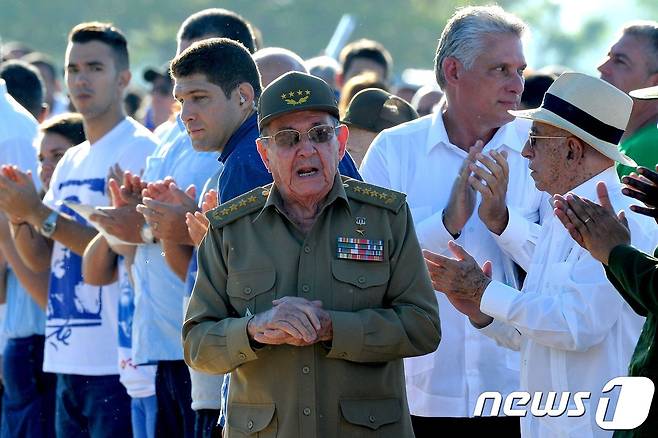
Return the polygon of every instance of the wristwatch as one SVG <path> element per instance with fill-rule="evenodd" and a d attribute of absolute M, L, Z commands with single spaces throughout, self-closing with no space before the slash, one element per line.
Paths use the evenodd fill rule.
<path fill-rule="evenodd" d="M 59 216 L 58 211 L 52 210 L 51 212 L 41 224 L 39 231 L 44 237 L 49 238 L 53 235 L 56 229 L 57 224 L 57 220 Z"/>
<path fill-rule="evenodd" d="M 141 227 L 140 231 L 140 235 L 141 237 L 143 242 L 148 244 L 152 244 L 156 243 L 156 240 L 153 234 L 151 226 L 147 223 L 146 223 Z"/>

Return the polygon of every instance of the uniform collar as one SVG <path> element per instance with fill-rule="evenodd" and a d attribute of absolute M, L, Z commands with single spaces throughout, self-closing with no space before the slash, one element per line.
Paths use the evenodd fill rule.
<path fill-rule="evenodd" d="M 320 216 L 328 206 L 339 200 L 344 201 L 344 204 L 351 213 L 351 209 L 349 203 L 341 177 L 337 171 L 332 187 L 332 188 L 320 206 Z M 276 184 L 271 184 L 269 190 L 267 188 L 263 189 L 269 191 L 267 199 L 263 207 L 259 213 L 254 219 L 254 222 L 260 218 L 268 209 L 285 215 L 284 202 L 280 192 Z"/>

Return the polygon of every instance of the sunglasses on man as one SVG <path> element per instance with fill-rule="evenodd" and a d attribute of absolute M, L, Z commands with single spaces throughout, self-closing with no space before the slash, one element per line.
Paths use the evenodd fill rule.
<path fill-rule="evenodd" d="M 266 140 L 273 139 L 275 144 L 279 147 L 285 149 L 291 148 L 298 144 L 302 139 L 303 133 L 293 129 L 284 129 L 270 136 L 263 136 L 259 139 Z M 311 142 L 318 144 L 326 143 L 335 138 L 336 130 L 343 125 L 336 126 L 326 125 L 319 125 L 311 128 L 305 133 Z"/>

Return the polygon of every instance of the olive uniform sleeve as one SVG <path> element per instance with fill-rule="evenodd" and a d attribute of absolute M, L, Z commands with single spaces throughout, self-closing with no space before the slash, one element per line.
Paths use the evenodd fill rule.
<path fill-rule="evenodd" d="M 619 245 L 612 250 L 609 257 L 609 263 L 605 270 L 607 277 L 636 313 L 642 316 L 646 316 L 650 313 L 658 313 L 658 261 L 656 257 L 658 250 L 654 251 L 653 257 L 629 245 Z"/>
<path fill-rule="evenodd" d="M 424 355 L 437 349 L 441 335 L 437 301 L 415 232 L 408 205 L 393 216 L 392 227 L 393 237 L 397 241 L 390 258 L 391 273 L 382 308 L 365 309 L 354 312 L 330 311 L 333 327 L 333 342 L 327 357 L 359 362 L 384 362 L 406 357 Z"/>
<path fill-rule="evenodd" d="M 210 374 L 220 374 L 229 372 L 244 363 L 257 359 L 257 355 L 250 345 L 247 333 L 247 324 L 251 316 L 240 317 L 231 306 L 226 292 L 227 278 L 227 271 L 222 251 L 222 238 L 221 229 L 216 229 L 211 225 L 198 251 L 198 274 L 186 313 L 182 331 L 185 361 L 191 368 Z"/>

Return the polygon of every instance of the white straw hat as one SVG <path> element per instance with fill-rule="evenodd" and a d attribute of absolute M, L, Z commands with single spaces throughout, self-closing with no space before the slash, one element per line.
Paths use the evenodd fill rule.
<path fill-rule="evenodd" d="M 652 99 L 658 99 L 658 86 L 653 86 L 651 87 L 634 90 L 629 93 L 632 97 L 645 100 Z"/>
<path fill-rule="evenodd" d="M 624 133 L 631 113 L 633 102 L 628 95 L 603 80 L 579 73 L 567 72 L 558 77 L 547 91 L 540 108 L 516 111 L 510 109 L 509 113 L 518 117 L 549 124 L 567 131 L 579 138 L 613 160 L 628 166 L 636 167 L 637 165 L 632 159 L 619 151 L 618 144 Z"/>

